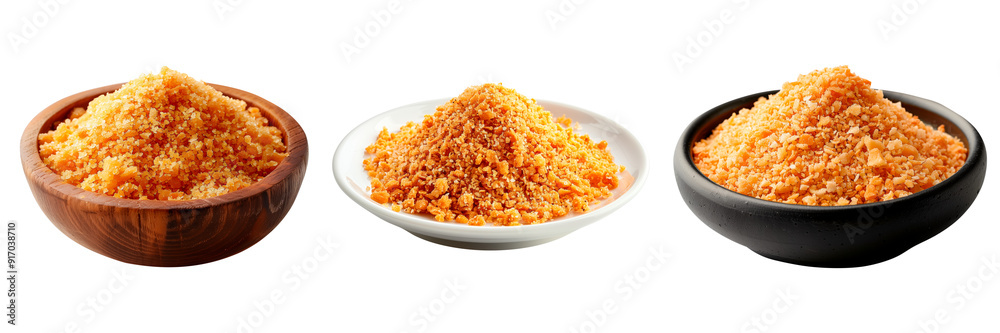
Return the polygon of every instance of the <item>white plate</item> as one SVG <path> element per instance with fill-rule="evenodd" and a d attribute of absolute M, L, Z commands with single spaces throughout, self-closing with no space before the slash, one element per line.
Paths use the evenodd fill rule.
<path fill-rule="evenodd" d="M 389 110 L 366 121 L 347 134 L 338 147 L 333 159 L 333 172 L 338 185 L 353 200 L 378 217 L 428 241 L 450 246 L 475 249 L 511 249 L 531 246 L 551 241 L 598 220 L 608 215 L 625 204 L 637 194 L 645 180 L 648 173 L 647 159 L 641 146 L 635 137 L 625 129 L 610 119 L 583 109 L 560 103 L 545 101 L 536 101 L 546 110 L 552 113 L 554 117 L 565 115 L 581 126 L 574 132 L 589 135 L 595 141 L 606 140 L 616 163 L 626 167 L 626 172 L 619 174 L 619 187 L 612 192 L 612 197 L 591 206 L 591 210 L 585 213 L 571 214 L 536 225 L 510 226 L 471 226 L 454 222 L 438 222 L 428 215 L 421 215 L 397 212 L 370 199 L 370 179 L 361 162 L 366 158 L 365 148 L 375 141 L 379 132 L 384 128 L 394 133 L 407 122 L 422 122 L 423 115 L 432 114 L 438 105 L 444 104 L 450 99 L 439 99 L 415 103 Z"/>

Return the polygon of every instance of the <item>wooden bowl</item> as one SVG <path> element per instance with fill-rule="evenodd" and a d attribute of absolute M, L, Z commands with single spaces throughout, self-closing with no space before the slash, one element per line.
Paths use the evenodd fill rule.
<path fill-rule="evenodd" d="M 50 131 L 55 123 L 66 118 L 75 107 L 86 107 L 92 99 L 120 88 L 123 84 L 115 84 L 78 93 L 60 100 L 43 110 L 27 126 L 21 138 L 21 162 L 26 179 L 39 206 L 54 225 L 70 238 L 87 248 L 108 257 L 128 263 L 153 266 L 186 266 L 212 262 L 241 252 L 264 238 L 284 217 L 294 202 L 306 170 L 308 155 L 307 139 L 299 124 L 281 108 L 251 93 L 220 85 L 209 84 L 227 96 L 247 102 L 248 106 L 257 107 L 272 125 L 280 129 L 289 154 L 271 173 L 253 185 L 224 195 L 205 199 L 173 201 L 121 199 L 85 190 L 65 182 L 41 161 L 38 151 L 38 135 Z"/>
<path fill-rule="evenodd" d="M 987 158 L 984 141 L 976 129 L 962 117 L 941 104 L 920 97 L 884 90 L 885 98 L 901 104 L 906 110 L 934 128 L 944 124 L 945 131 L 961 140 L 969 150 L 966 162 L 957 172 L 934 186 L 905 197 L 874 203 L 840 206 L 807 206 L 767 201 L 735 192 L 715 183 L 701 173 L 693 163 L 691 149 L 694 143 L 708 136 L 717 125 L 743 108 L 750 108 L 759 99 L 779 92 L 774 90 L 742 97 L 715 107 L 694 120 L 681 136 L 676 148 L 673 162 L 677 185 L 685 202 L 695 215 L 716 232 L 768 258 L 801 265 L 825 267 L 854 267 L 875 264 L 895 257 L 943 231 L 959 219 L 975 200 L 984 182 Z"/>

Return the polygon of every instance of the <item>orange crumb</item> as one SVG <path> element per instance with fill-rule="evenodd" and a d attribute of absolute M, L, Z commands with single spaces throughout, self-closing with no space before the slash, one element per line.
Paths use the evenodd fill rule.
<path fill-rule="evenodd" d="M 39 135 L 39 152 L 43 162 L 66 182 L 92 192 L 128 199 L 187 200 L 213 197 L 241 189 L 259 181 L 274 169 L 287 155 L 280 130 L 268 124 L 257 108 L 247 108 L 245 102 L 227 97 L 206 84 L 164 66 L 158 74 L 147 74 L 127 83 L 114 92 L 95 98 L 86 109 L 77 108 L 53 130 Z"/>
<path fill-rule="evenodd" d="M 736 192 L 763 199 L 785 203 L 827 206 L 870 203 L 903 197 L 933 186 L 956 172 L 965 162 L 967 150 L 963 143 L 945 132 L 943 128 L 934 129 L 883 96 L 882 91 L 870 88 L 870 82 L 853 74 L 846 66 L 815 71 L 784 84 L 778 93 L 758 100 L 751 109 L 743 109 L 720 124 L 709 137 L 696 143 L 692 149 L 694 162 L 700 171 L 713 181 Z"/>
<path fill-rule="evenodd" d="M 372 156 L 362 161 L 371 179 L 371 198 L 381 204 L 399 205 L 405 213 L 428 213 L 439 221 L 454 221 L 471 225 L 509 225 L 536 224 L 574 212 L 587 212 L 591 204 L 608 197 L 618 185 L 618 173 L 625 168 L 614 163 L 605 141 L 595 142 L 587 136 L 574 133 L 568 118 L 556 120 L 533 100 L 497 83 L 468 87 L 461 95 L 438 107 L 433 115 L 428 115 L 419 123 L 410 122 L 392 134 L 385 128 L 365 151 Z"/>

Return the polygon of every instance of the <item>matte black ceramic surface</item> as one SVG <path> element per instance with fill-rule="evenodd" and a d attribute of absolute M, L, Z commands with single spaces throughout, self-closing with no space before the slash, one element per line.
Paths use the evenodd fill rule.
<path fill-rule="evenodd" d="M 767 201 L 733 192 L 713 182 L 697 170 L 692 161 L 691 148 L 696 141 L 707 137 L 718 124 L 743 108 L 750 108 L 758 98 L 774 94 L 777 90 L 745 96 L 715 107 L 694 120 L 683 133 L 675 150 L 674 167 L 678 187 L 685 202 L 698 218 L 720 234 L 768 258 L 801 265 L 828 267 L 853 267 L 874 264 L 893 258 L 949 227 L 970 207 L 982 187 L 986 169 L 986 152 L 982 138 L 975 128 L 962 117 L 936 102 L 906 94 L 884 91 L 884 96 L 893 102 L 901 102 L 905 109 L 933 127 L 944 124 L 946 131 L 964 142 L 969 151 L 966 163 L 958 172 L 935 186 L 906 197 L 878 203 L 830 207 L 798 205 Z"/>

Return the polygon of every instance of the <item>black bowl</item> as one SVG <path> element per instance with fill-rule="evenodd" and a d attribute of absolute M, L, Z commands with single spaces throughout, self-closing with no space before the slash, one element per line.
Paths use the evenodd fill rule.
<path fill-rule="evenodd" d="M 875 264 L 895 257 L 944 230 L 960 218 L 977 197 L 985 177 L 987 156 L 983 140 L 975 128 L 963 118 L 942 105 L 919 97 L 884 90 L 884 96 L 893 102 L 901 102 L 904 108 L 935 128 L 944 124 L 945 131 L 963 141 L 969 152 L 966 162 L 955 174 L 935 186 L 905 197 L 882 202 L 856 205 L 822 207 L 773 202 L 744 195 L 718 185 L 702 174 L 693 163 L 691 149 L 694 143 L 708 136 L 716 126 L 739 110 L 752 107 L 754 101 L 778 92 L 774 90 L 742 97 L 715 107 L 694 120 L 682 134 L 675 151 L 674 168 L 677 185 L 685 202 L 698 218 L 715 231 L 767 258 L 801 265 L 825 267 L 854 267 Z"/>

